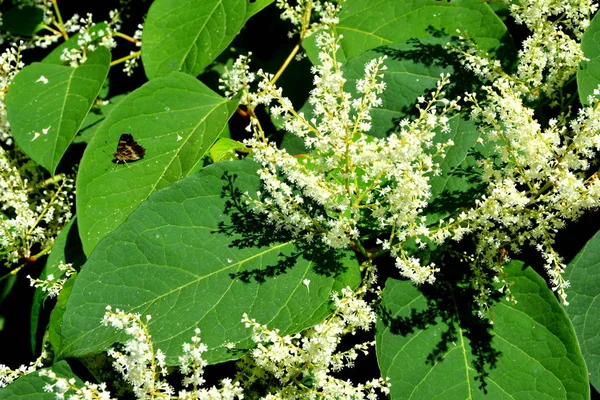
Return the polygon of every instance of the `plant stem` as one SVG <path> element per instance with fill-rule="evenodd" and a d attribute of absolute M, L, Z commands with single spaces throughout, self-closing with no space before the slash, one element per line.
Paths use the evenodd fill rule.
<path fill-rule="evenodd" d="M 119 32 L 114 32 L 113 35 L 114 36 L 120 37 L 130 42 L 135 44 L 139 43 L 139 41 L 130 36 L 127 35 Z"/>
<path fill-rule="evenodd" d="M 57 0 L 51 0 L 52 3 L 54 8 L 55 13 L 59 23 L 59 28 L 60 32 L 65 39 L 65 41 L 69 39 L 68 35 L 65 31 L 64 24 L 62 17 L 57 4 Z"/>
<path fill-rule="evenodd" d="M 127 56 L 121 58 L 117 60 L 111 62 L 110 65 L 111 67 L 125 61 L 129 59 L 132 59 L 139 56 L 141 53 L 141 51 L 137 51 Z"/>
<path fill-rule="evenodd" d="M 274 84 L 285 70 L 295 56 L 299 50 L 300 48 L 300 44 L 298 43 L 292 50 L 288 56 L 271 81 Z"/>

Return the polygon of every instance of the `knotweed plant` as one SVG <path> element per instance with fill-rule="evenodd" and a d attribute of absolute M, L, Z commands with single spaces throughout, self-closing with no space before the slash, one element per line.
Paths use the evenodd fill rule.
<path fill-rule="evenodd" d="M 293 237 L 309 242 L 320 240 L 327 246 L 337 249 L 352 247 L 362 249 L 361 230 L 374 229 L 389 231 L 389 236 L 379 240 L 382 248 L 396 257 L 396 264 L 402 274 L 418 284 L 435 281 L 435 265 L 420 265 L 419 261 L 405 252 L 399 244 L 411 237 L 429 234 L 422 213 L 429 196 L 428 174 L 437 174 L 436 158 L 443 158 L 445 148 L 452 145 L 452 141 L 433 144 L 436 129 L 446 133 L 449 113 L 461 109 L 456 100 L 450 101 L 443 98 L 444 88 L 449 82 L 448 75 L 442 75 L 430 99 L 420 98 L 418 107 L 419 115 L 414 121 L 404 120 L 400 123 L 400 132 L 381 140 L 367 135 L 371 127 L 371 109 L 381 104 L 379 96 L 385 88 L 385 83 L 381 81 L 385 58 L 374 59 L 365 66 L 365 77 L 357 82 L 356 90 L 362 97 L 354 98 L 344 90 L 345 79 L 335 56 L 338 49 L 337 39 L 327 31 L 318 36 L 320 65 L 313 68 L 315 86 L 308 100 L 313 108 L 313 117 L 309 119 L 295 111 L 291 103 L 272 82 L 273 76 L 262 71 L 257 72 L 259 92 L 255 95 L 245 93 L 242 98 L 248 98 L 250 107 L 277 102 L 270 110 L 273 115 L 283 119 L 286 130 L 302 138 L 311 153 L 311 157 L 295 157 L 266 139 L 258 118 L 250 119 L 254 137 L 244 142 L 252 148 L 254 158 L 264 166 L 258 172 L 264 186 L 264 192 L 258 193 L 259 200 L 248 200 L 255 212 L 260 214 L 277 230 L 287 230 Z M 244 73 L 234 72 L 225 86 L 232 91 L 253 80 L 254 76 L 246 76 L 246 81 L 234 79 Z M 239 68 L 246 69 L 247 56 L 235 63 Z"/>
<path fill-rule="evenodd" d="M 589 0 L 504 0 L 491 6 L 485 1 L 244 0 L 120 1 L 121 8 L 97 15 L 56 0 L 16 0 L 0 4 L 3 51 L 0 57 L 0 253 L 7 273 L 0 275 L 0 323 L 15 326 L 6 310 L 17 310 L 10 290 L 21 270 L 35 291 L 32 308 L 21 313 L 32 326 L 18 333 L 40 357 L 25 358 L 21 367 L 0 363 L 0 396 L 51 396 L 74 399 L 114 399 L 119 387 L 137 399 L 319 399 L 432 398 L 451 389 L 456 397 L 478 398 L 480 389 L 493 397 L 589 397 L 589 383 L 600 388 L 593 351 L 598 339 L 578 323 L 600 319 L 589 299 L 597 298 L 599 256 L 583 253 L 570 266 L 560 253 L 562 229 L 588 215 L 596 215 L 600 200 L 598 166 L 600 143 L 600 68 L 595 63 L 596 3 Z M 280 46 L 271 33 L 278 32 L 267 8 L 278 9 L 289 33 Z M 522 268 L 521 257 L 536 269 Z"/>

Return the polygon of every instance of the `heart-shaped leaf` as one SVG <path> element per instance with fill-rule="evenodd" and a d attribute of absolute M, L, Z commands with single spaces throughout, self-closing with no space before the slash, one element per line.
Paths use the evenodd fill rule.
<path fill-rule="evenodd" d="M 83 156 L 77 180 L 77 204 L 79 229 L 85 253 L 89 255 L 100 239 L 113 230 L 143 201 L 152 193 L 175 182 L 188 174 L 201 168 L 203 158 L 226 125 L 230 116 L 236 109 L 238 101 L 225 99 L 191 76 L 181 73 L 174 73 L 149 82 L 130 94 L 113 109 L 96 131 Z M 123 133 L 129 133 L 146 151 L 143 159 L 121 165 L 114 165 L 111 160 Z"/>
<path fill-rule="evenodd" d="M 505 269 L 517 304 L 502 301 L 492 309 L 493 325 L 487 326 L 475 316 L 469 316 L 451 304 L 439 304 L 429 301 L 409 282 L 388 279 L 383 295 L 383 317 L 377 324 L 377 353 L 382 375 L 391 377 L 391 398 L 415 399 L 434 398 L 470 398 L 589 399 L 587 371 L 572 325 L 553 294 L 542 278 L 530 268 L 522 270 L 522 263 L 514 262 Z M 487 396 L 479 388 L 481 381 L 477 382 L 474 378 L 485 379 Z M 475 319 L 469 328 L 461 317 Z M 443 358 L 439 363 L 431 360 Z"/>
<path fill-rule="evenodd" d="M 249 18 L 272 2 L 272 0 L 259 0 L 252 2 L 245 0 L 155 0 L 152 5 L 147 15 L 143 34 L 142 49 L 142 58 L 146 74 L 150 79 L 167 74 L 174 71 L 181 71 L 196 76 L 220 54 L 231 42 L 239 32 Z"/>
<path fill-rule="evenodd" d="M 168 362 L 175 363 L 182 352 L 182 344 L 190 339 L 196 327 L 200 327 L 202 342 L 208 345 L 207 359 L 211 364 L 237 358 L 254 345 L 250 340 L 251 331 L 241 321 L 243 313 L 285 333 L 297 332 L 320 322 L 330 311 L 330 292 L 348 286 L 355 287 L 360 280 L 356 259 L 342 253 L 329 251 L 313 244 L 297 244 L 274 231 L 246 208 L 241 193 L 255 194 L 260 188 L 260 181 L 256 173 L 259 164 L 248 161 L 233 161 L 214 164 L 154 194 L 134 211 L 124 223 L 100 242 L 80 272 L 68 299 L 61 329 L 62 341 L 59 357 L 78 357 L 102 351 L 124 335 L 99 325 L 107 305 L 143 315 L 153 315 L 148 325 L 155 346 L 166 353 Z M 224 346 L 228 343 L 234 343 L 234 351 Z"/>
<path fill-rule="evenodd" d="M 15 141 L 28 156 L 53 174 L 62 157 L 71 143 L 98 94 L 106 78 L 109 69 L 110 53 L 106 48 L 101 47 L 89 55 L 85 63 L 76 68 L 46 63 L 33 63 L 19 72 L 14 79 L 6 97 L 7 115 Z"/>
<path fill-rule="evenodd" d="M 337 57 L 337 61 L 344 63 L 370 49 L 397 42 L 442 35 L 456 35 L 456 29 L 466 32 L 483 50 L 492 51 L 500 47 L 507 32 L 505 25 L 484 1 L 443 1 L 421 0 L 406 1 L 390 0 L 345 0 L 343 4 L 338 23 L 335 28 L 336 33 L 343 35 Z M 318 59 L 315 44 L 315 35 L 311 35 L 303 43 L 311 60 L 316 64 Z"/>

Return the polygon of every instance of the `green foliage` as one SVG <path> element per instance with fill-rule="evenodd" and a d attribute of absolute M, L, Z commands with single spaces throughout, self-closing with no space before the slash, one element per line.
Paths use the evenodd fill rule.
<path fill-rule="evenodd" d="M 529 398 L 533 399 L 560 398 L 584 399 L 589 397 L 587 371 L 571 324 L 552 293 L 547 291 L 545 282 L 530 268 L 523 268 L 523 263 L 513 262 L 507 271 L 511 276 L 516 304 L 502 303 L 495 307 L 491 325 L 459 307 L 465 295 L 458 286 L 443 289 L 456 301 L 449 303 L 443 295 L 428 293 L 426 297 L 408 282 L 388 280 L 383 295 L 381 315 L 377 328 L 377 351 L 382 374 L 392 377 L 391 398 L 434 398 L 442 394 L 450 398 Z M 480 390 L 484 386 L 487 396 Z"/>
<path fill-rule="evenodd" d="M 600 283 L 600 274 L 598 270 L 600 263 L 600 233 L 596 233 L 585 245 L 569 265 L 566 275 L 572 286 L 570 293 L 570 305 L 564 309 L 572 323 L 590 374 L 590 381 L 595 388 L 600 387 L 600 319 L 598 307 L 594 306 L 599 296 L 598 287 Z"/>
<path fill-rule="evenodd" d="M 467 32 L 483 49 L 490 51 L 499 48 L 507 32 L 506 27 L 486 3 L 477 1 L 437 2 L 426 0 L 404 1 L 351 0 L 345 1 L 340 16 L 340 21 L 336 28 L 337 33 L 343 35 L 338 58 L 343 63 L 371 49 L 393 43 L 442 35 L 454 35 L 457 28 Z M 305 44 L 309 56 L 314 63 L 317 59 L 312 35 Z"/>
<path fill-rule="evenodd" d="M 39 376 L 39 371 L 23 377 L 4 389 L 0 390 L 0 399 L 5 400 L 52 400 L 56 399 L 56 394 L 44 390 L 45 385 L 52 382 L 50 378 Z M 64 361 L 59 361 L 50 368 L 46 369 L 52 371 L 58 376 L 68 379 L 74 379 L 76 384 L 80 385 L 84 382 L 76 376 L 71 369 L 68 363 Z"/>
<path fill-rule="evenodd" d="M 171 184 L 202 167 L 202 160 L 226 125 L 229 118 L 237 106 L 237 99 L 228 100 L 215 93 L 199 81 L 188 75 L 180 73 L 173 73 L 167 76 L 152 80 L 130 94 L 117 105 L 97 129 L 81 161 L 81 171 L 77 177 L 79 229 L 85 252 L 89 255 L 100 239 L 120 225 L 134 209 L 152 193 Z M 120 136 L 124 133 L 131 133 L 138 142 L 147 149 L 145 158 L 134 163 L 115 165 L 111 162 Z"/>
<path fill-rule="evenodd" d="M 53 353 L 44 361 L 57 375 L 83 382 L 70 368 L 71 359 L 85 364 L 93 357 L 130 338 L 125 332 L 100 324 L 108 306 L 152 319 L 144 320 L 154 348 L 162 350 L 168 367 L 179 367 L 191 337 L 197 334 L 208 349 L 202 357 L 211 366 L 238 359 L 255 369 L 239 374 L 248 379 L 248 398 L 264 395 L 247 376 L 260 377 L 262 385 L 280 384 L 274 374 L 251 363 L 251 350 L 276 343 L 255 343 L 253 329 L 241 322 L 244 314 L 281 335 L 319 335 L 338 315 L 332 304 L 332 293 L 349 287 L 377 313 L 377 323 L 367 340 L 376 340 L 374 355 L 380 371 L 362 371 L 360 358 L 354 385 L 379 376 L 390 378 L 392 399 L 466 398 L 587 399 L 591 386 L 600 391 L 600 317 L 598 313 L 600 249 L 598 233 L 584 245 L 584 235 L 559 239 L 581 249 L 564 274 L 571 284 L 567 308 L 560 305 L 546 278 L 545 263 L 530 248 L 549 246 L 546 237 L 527 244 L 492 216 L 482 230 L 503 232 L 507 239 L 503 244 L 477 242 L 476 234 L 448 236 L 443 244 L 415 234 L 402 243 L 405 253 L 438 266 L 437 282 L 416 286 L 398 273 L 397 260 L 381 240 L 400 236 L 391 227 L 378 225 L 370 207 L 347 248 L 335 249 L 320 240 L 326 228 L 310 239 L 268 218 L 277 212 L 276 200 L 260 215 L 252 210 L 269 190 L 263 178 L 265 165 L 252 159 L 258 151 L 246 142 L 257 129 L 293 155 L 280 165 L 298 160 L 310 172 L 326 170 L 298 137 L 284 131 L 284 118 L 269 117 L 275 111 L 247 105 L 243 93 L 226 98 L 214 72 L 234 63 L 226 55 L 256 52 L 261 64 L 287 67 L 296 51 L 305 52 L 312 65 L 319 65 L 316 33 L 271 50 L 270 43 L 255 43 L 256 29 L 274 29 L 282 22 L 263 17 L 275 7 L 273 0 L 156 0 L 122 12 L 129 28 L 145 20 L 141 44 L 133 33 L 115 32 L 112 21 L 95 24 L 86 31 L 69 31 L 55 10 L 53 30 L 44 27 L 42 7 L 11 8 L 3 12 L 0 30 L 35 41 L 47 36 L 60 43 L 52 50 L 40 49 L 35 62 L 20 68 L 7 61 L 6 86 L 0 93 L 8 115 L 0 124 L 2 159 L 12 157 L 17 169 L 0 171 L 30 183 L 20 193 L 40 195 L 60 174 L 76 170 L 76 219 L 61 218 L 62 233 L 26 249 L 0 248 L 4 255 L 16 250 L 14 272 L 21 280 L 37 268 L 39 280 L 61 275 L 60 265 L 71 262 L 78 272 L 66 282 L 57 300 L 47 299 L 40 287 L 34 291 L 31 309 L 20 310 L 29 322 L 23 333 L 35 355 L 47 340 Z M 367 62 L 387 55 L 379 77 L 386 85 L 380 107 L 372 109 L 369 132 L 352 132 L 367 143 L 401 135 L 401 122 L 420 118 L 418 110 L 432 97 L 442 73 L 452 74 L 443 96 L 450 100 L 474 92 L 485 105 L 486 86 L 500 75 L 476 76 L 446 45 L 457 42 L 457 29 L 483 52 L 499 58 L 507 76 L 514 72 L 515 45 L 523 40 L 500 19 L 508 9 L 478 0 L 344 0 L 334 32 L 341 37 L 335 59 L 344 75 L 344 89 L 357 98 Z M 482 140 L 482 119 L 506 129 L 500 111 L 477 120 L 467 105 L 449 117 L 448 130 L 437 129 L 431 144 L 422 150 L 440 167 L 425 171 L 423 180 L 430 184 L 426 206 L 415 211 L 415 225 L 441 230 L 490 195 L 484 161 L 500 169 L 522 167 L 499 161 L 502 143 Z M 566 120 L 577 114 L 559 114 L 579 102 L 585 105 L 600 83 L 600 65 L 597 15 L 581 39 L 586 58 L 574 78 L 561 90 L 561 101 L 523 90 L 523 105 L 545 130 L 554 118 Z M 357 200 L 336 208 L 301 195 L 303 187 L 291 174 L 289 190 L 315 226 L 321 224 L 315 209 L 341 220 L 365 205 Z M 56 396 L 43 390 L 49 379 L 32 372 L 0 389 L 0 399 L 50 399 Z M 309 122 L 316 114 L 307 98 L 312 88 L 294 84 L 309 79 L 308 67 L 301 76 L 279 80 Z M 311 359 L 284 384 L 296 390 L 317 390 L 320 378 Z M 142 158 L 115 164 L 114 154 L 125 132 L 146 150 Z M 2 273 L 0 322 L 17 278 Z M 503 250 L 489 270 L 473 268 L 494 245 Z M 123 63 L 140 57 L 143 67 L 127 79 L 116 69 Z M 66 60 L 64 52 L 77 51 L 90 31 L 95 35 L 86 43 L 84 63 Z M 556 181 L 540 187 L 521 180 L 523 191 L 549 197 Z M 17 219 L 19 207 L 2 204 L 1 222 Z M 338 169 L 326 172 L 336 185 L 354 179 Z M 318 18 L 315 11 L 302 17 L 304 33 Z M 585 170 L 587 181 L 576 189 L 583 193 L 598 178 Z M 340 352 L 363 342 L 352 337 L 338 347 Z M 41 213 L 35 226 L 43 231 L 52 224 Z M 115 50 L 102 46 L 113 39 L 119 43 Z M 560 222 L 548 224 L 553 239 Z M 282 168 L 273 174 L 279 178 L 289 177 Z M 533 201 L 523 208 L 530 212 L 538 204 Z M 26 207 L 47 209 L 45 202 Z M 407 198 L 417 189 L 405 187 Z M 392 180 L 382 172 L 383 185 Z M 123 38 L 131 46 L 121 51 Z M 597 169 L 597 153 L 590 169 Z"/>
<path fill-rule="evenodd" d="M 41 63 L 33 63 L 22 70 L 14 80 L 6 99 L 8 112 L 8 119 L 16 142 L 31 158 L 52 173 L 54 173 L 65 152 L 73 140 L 90 109 L 104 82 L 109 71 L 110 53 L 106 48 L 100 48 L 91 54 L 86 62 L 77 68 Z"/>
<path fill-rule="evenodd" d="M 598 34 L 600 30 L 600 19 L 596 15 L 593 19 L 588 29 L 585 33 L 582 39 L 581 45 L 585 56 L 590 61 L 583 61 L 577 73 L 577 81 L 580 100 L 583 104 L 588 104 L 588 96 L 592 95 L 597 86 L 597 84 L 600 80 L 600 50 Z"/>
<path fill-rule="evenodd" d="M 316 324 L 329 313 L 329 292 L 349 285 L 354 287 L 359 283 L 356 259 L 340 253 L 296 243 L 285 237 L 270 236 L 239 198 L 243 192 L 255 192 L 260 186 L 255 173 L 257 164 L 247 161 L 214 164 L 187 177 L 149 197 L 117 228 L 98 244 L 79 275 L 67 303 L 61 330 L 62 345 L 55 350 L 59 357 L 79 357 L 105 350 L 119 338 L 114 330 L 103 327 L 97 323 L 105 313 L 106 304 L 143 315 L 161 316 L 151 320 L 148 326 L 156 345 L 165 352 L 169 363 L 175 363 L 181 354 L 182 346 L 199 326 L 202 331 L 202 340 L 210 347 L 206 358 L 211 364 L 237 358 L 241 352 L 251 347 L 250 333 L 240 322 L 244 311 L 261 320 L 270 321 L 285 332 L 293 333 Z M 222 345 L 235 342 L 236 350 L 230 350 Z M 303 283 L 306 278 L 311 281 L 309 290 Z M 91 298 L 88 293 L 98 293 Z"/>
<path fill-rule="evenodd" d="M 259 0 L 252 2 L 244 0 L 158 0 L 153 3 L 147 16 L 143 39 L 143 53 L 142 57 L 147 77 L 151 79 L 176 71 L 186 72 L 193 76 L 200 74 L 231 42 L 238 34 L 248 19 L 272 2 L 272 0 Z"/>
<path fill-rule="evenodd" d="M 5 31 L 14 35 L 19 35 L 31 37 L 43 28 L 43 11 L 39 8 L 31 6 L 26 6 L 24 7 L 14 7 L 3 13 L 2 18 L 2 22 L 0 25 L 0 30 Z"/>

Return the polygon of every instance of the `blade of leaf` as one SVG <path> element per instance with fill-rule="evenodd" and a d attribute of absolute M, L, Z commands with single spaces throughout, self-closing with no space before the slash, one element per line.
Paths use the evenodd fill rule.
<path fill-rule="evenodd" d="M 53 174 L 62 157 L 71 143 L 100 90 L 109 70 L 110 52 L 105 48 L 101 47 L 89 55 L 87 61 L 77 68 L 41 63 L 32 63 L 17 74 L 6 97 L 7 116 L 16 142 L 28 156 Z"/>
<path fill-rule="evenodd" d="M 566 270 L 565 277 L 571 284 L 568 294 L 569 305 L 564 308 L 574 326 L 584 358 L 590 372 L 590 380 L 595 389 L 600 391 L 600 308 L 597 304 L 600 300 L 600 232 L 597 232 L 593 238 L 588 241 L 584 247 L 569 264 Z"/>
<path fill-rule="evenodd" d="M 233 161 L 214 164 L 154 194 L 134 211 L 124 223 L 100 242 L 77 277 L 66 307 L 62 325 L 62 347 L 58 357 L 75 357 L 96 353 L 109 347 L 115 340 L 125 338 L 113 330 L 99 325 L 107 305 L 143 315 L 153 315 L 148 326 L 156 347 L 165 352 L 169 363 L 174 364 L 182 353 L 182 344 L 190 339 L 196 327 L 201 327 L 201 340 L 210 348 L 205 357 L 211 364 L 238 358 L 253 344 L 250 340 L 251 331 L 240 322 L 243 313 L 285 333 L 297 332 L 321 321 L 330 311 L 330 292 L 348 286 L 355 287 L 360 280 L 356 259 L 344 253 L 332 254 L 312 244 L 308 246 L 296 245 L 290 240 L 276 239 L 277 235 L 270 226 L 262 226 L 252 212 L 238 212 L 235 206 L 244 204 L 237 194 L 247 192 L 251 194 L 259 190 L 258 164 L 248 161 Z M 235 351 L 228 350 L 224 345 L 229 342 L 235 343 Z M 310 279 L 308 287 L 303 282 Z"/>
<path fill-rule="evenodd" d="M 113 230 L 143 201 L 153 192 L 175 182 L 201 166 L 201 161 L 225 126 L 238 104 L 238 99 L 228 100 L 218 95 L 193 77 L 182 73 L 173 73 L 167 76 L 153 80 L 131 93 L 114 108 L 99 127 L 86 149 L 82 159 L 77 180 L 77 204 L 79 229 L 85 253 L 89 255 L 100 239 Z M 113 165 L 112 160 L 119 138 L 124 133 L 131 133 L 136 141 L 147 150 L 144 159 L 125 165 Z"/>
<path fill-rule="evenodd" d="M 0 30 L 8 32 L 14 35 L 18 35 L 31 37 L 35 35 L 35 33 L 42 29 L 44 25 L 43 18 L 44 13 L 42 9 L 34 6 L 26 6 L 22 7 L 14 7 L 2 13 L 2 18 L 0 26 Z"/>
<path fill-rule="evenodd" d="M 45 390 L 45 385 L 55 383 L 50 378 L 39 376 L 39 370 L 18 379 L 14 382 L 4 388 L 0 389 L 0 400 L 56 400 L 56 393 L 50 393 Z M 74 374 L 67 362 L 63 361 L 59 362 L 43 370 L 51 370 L 59 377 L 67 379 L 74 379 L 74 384 L 81 388 L 83 381 Z"/>
<path fill-rule="evenodd" d="M 577 72 L 577 83 L 579 98 L 582 104 L 589 105 L 588 97 L 593 94 L 600 84 L 600 40 L 596 32 L 600 31 L 600 18 L 597 13 L 590 23 L 590 25 L 583 35 L 581 43 L 581 48 L 585 56 L 588 60 L 582 61 L 580 67 Z"/>
<path fill-rule="evenodd" d="M 247 0 L 155 0 L 150 8 L 147 16 L 143 33 L 142 46 L 142 57 L 144 68 L 149 79 L 165 75 L 174 71 L 181 71 L 196 76 L 220 54 L 232 41 L 237 35 L 248 19 L 274 0 L 258 0 L 252 3 Z"/>
<path fill-rule="evenodd" d="M 422 294 L 409 282 L 388 280 L 383 295 L 383 307 L 387 315 L 385 324 L 380 318 L 377 325 L 377 354 L 382 374 L 391 378 L 391 397 L 411 399 L 466 398 L 516 398 L 539 399 L 557 398 L 584 399 L 590 398 L 586 367 L 571 324 L 552 292 L 546 285 L 543 279 L 530 268 L 522 270 L 522 263 L 513 262 L 506 270 L 512 283 L 511 289 L 518 302 L 514 304 L 504 301 L 496 305 L 493 311 L 494 323 L 492 332 L 491 349 L 501 352 L 495 369 L 491 369 L 486 379 L 488 394 L 478 389 L 478 382 L 474 381 L 477 372 L 473 369 L 472 342 L 467 338 L 464 330 L 459 328 L 456 340 L 447 344 L 448 348 L 442 361 L 432 365 L 426 359 L 444 339 L 449 327 L 438 318 L 435 323 L 423 329 L 415 324 L 432 309 Z"/>
<path fill-rule="evenodd" d="M 56 238 L 52 247 L 52 250 L 40 275 L 39 279 L 45 280 L 51 273 L 57 279 L 64 273 L 57 267 L 62 263 L 71 263 L 77 270 L 85 261 L 85 257 L 83 254 L 75 217 L 68 222 Z M 40 289 L 36 289 L 34 294 L 31 313 L 30 324 L 31 343 L 33 355 L 38 353 L 37 341 L 40 319 L 40 314 L 46 294 Z"/>
<path fill-rule="evenodd" d="M 429 0 L 399 1 L 395 0 L 346 0 L 343 4 L 338 23 L 335 28 L 337 34 L 344 35 L 340 43 L 341 47 L 338 52 L 337 61 L 344 63 L 370 49 L 396 42 L 401 42 L 412 39 L 434 36 L 438 33 L 455 36 L 457 29 L 468 32 L 469 36 L 483 49 L 490 52 L 499 47 L 508 30 L 499 18 L 485 2 L 469 1 L 436 2 Z M 310 35 L 303 43 L 309 57 L 315 65 L 318 60 L 315 44 L 316 35 Z"/>

